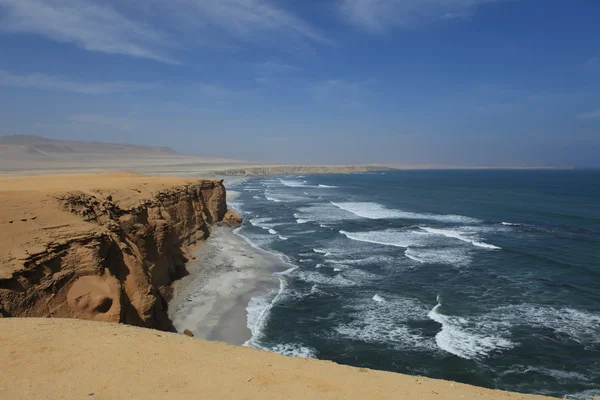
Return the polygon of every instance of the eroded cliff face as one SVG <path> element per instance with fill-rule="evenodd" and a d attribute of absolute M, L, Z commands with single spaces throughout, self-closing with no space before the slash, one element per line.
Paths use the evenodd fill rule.
<path fill-rule="evenodd" d="M 14 243 L 2 260 L 11 267 L 7 269 L 5 264 L 0 277 L 0 313 L 6 317 L 71 317 L 103 321 L 119 322 L 164 330 L 173 330 L 167 311 L 171 282 L 184 274 L 187 247 L 208 238 L 212 225 L 222 222 L 235 224 L 241 222 L 238 216 L 227 210 L 225 189 L 221 180 L 198 180 L 182 183 L 157 185 L 151 178 L 143 177 L 144 182 L 135 179 L 116 190 L 109 188 L 45 192 L 35 196 L 41 204 L 39 209 L 29 211 L 40 215 L 16 220 L 2 221 L 10 228 L 42 221 L 32 232 L 39 235 L 34 244 L 24 243 L 17 232 L 9 237 Z M 56 222 L 66 219 L 68 230 Z M 56 209 L 56 214 L 50 218 L 51 209 Z"/>

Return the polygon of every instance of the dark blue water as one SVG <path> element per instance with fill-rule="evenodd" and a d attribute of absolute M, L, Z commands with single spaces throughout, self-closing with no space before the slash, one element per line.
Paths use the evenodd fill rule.
<path fill-rule="evenodd" d="M 600 171 L 413 171 L 342 175 L 268 177 L 247 180 L 233 188 L 242 194 L 231 203 L 247 220 L 239 232 L 257 246 L 276 252 L 289 261 L 290 269 L 279 275 L 282 290 L 253 299 L 248 308 L 249 325 L 253 332 L 252 345 L 288 354 L 332 360 L 344 364 L 459 381 L 487 387 L 581 399 L 600 394 Z"/>

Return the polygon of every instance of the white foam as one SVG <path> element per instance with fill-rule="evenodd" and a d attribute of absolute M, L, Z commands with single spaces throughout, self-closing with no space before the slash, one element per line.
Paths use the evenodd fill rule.
<path fill-rule="evenodd" d="M 318 187 L 325 188 L 337 188 L 337 186 L 333 186 L 320 184 L 319 183 Z"/>
<path fill-rule="evenodd" d="M 259 200 L 261 199 L 260 196 L 253 196 L 254 199 Z"/>
<path fill-rule="evenodd" d="M 385 302 L 385 299 L 378 294 L 375 294 L 372 299 L 377 302 Z"/>
<path fill-rule="evenodd" d="M 405 298 L 394 298 L 390 297 L 381 302 L 366 298 L 345 306 L 351 309 L 350 314 L 353 318 L 352 322 L 335 327 L 335 331 L 342 337 L 369 343 L 387 344 L 397 349 L 435 351 L 437 347 L 433 338 L 422 336 L 418 330 L 411 329 L 407 324 L 408 320 L 425 320 L 428 309 L 417 301 Z"/>
<path fill-rule="evenodd" d="M 304 358 L 316 358 L 317 351 L 314 348 L 302 346 L 301 344 L 295 343 L 289 344 L 279 344 L 275 346 L 268 348 L 268 350 L 284 355 L 293 357 Z"/>
<path fill-rule="evenodd" d="M 335 223 L 341 221 L 358 219 L 359 217 L 347 211 L 342 210 L 327 203 L 323 204 L 315 204 L 305 207 L 300 207 L 294 217 L 315 222 L 320 224 L 325 223 Z"/>
<path fill-rule="evenodd" d="M 275 231 L 275 230 L 271 228 L 271 229 L 268 230 L 269 233 L 273 235 L 277 235 L 277 231 Z"/>
<path fill-rule="evenodd" d="M 591 389 L 580 392 L 571 394 L 569 394 L 565 395 L 565 399 L 574 400 L 591 400 L 596 398 L 596 397 L 600 396 L 600 389 Z"/>
<path fill-rule="evenodd" d="M 479 240 L 472 237 L 467 236 L 462 232 L 457 230 L 449 229 L 445 229 L 425 227 L 420 227 L 420 229 L 432 234 L 441 235 L 450 238 L 456 239 L 465 242 L 470 243 L 475 246 L 488 249 L 497 250 L 501 249 L 500 247 L 479 241 Z"/>
<path fill-rule="evenodd" d="M 270 230 L 269 229 L 279 225 L 283 224 L 279 222 L 275 222 L 275 220 L 271 218 L 256 217 L 249 220 L 250 224 L 255 225 L 253 226 L 259 227 L 266 230 Z"/>
<path fill-rule="evenodd" d="M 246 346 L 261 348 L 260 341 L 264 335 L 264 330 L 269 319 L 271 310 L 275 304 L 285 298 L 285 292 L 287 289 L 288 285 L 284 275 L 289 274 L 296 270 L 298 266 L 294 266 L 289 269 L 281 273 L 272 274 L 280 280 L 280 286 L 278 292 L 272 291 L 265 295 L 261 296 L 253 297 L 250 301 L 246 309 L 247 313 L 247 328 L 251 331 L 252 335 L 250 339 L 243 344 Z"/>
<path fill-rule="evenodd" d="M 480 222 L 479 220 L 461 215 L 446 215 L 426 213 L 419 213 L 403 211 L 402 210 L 390 209 L 380 204 L 372 202 L 345 202 L 339 203 L 331 202 L 331 204 L 339 208 L 350 212 L 362 218 L 375 219 L 404 219 L 427 220 L 431 220 L 445 222 L 474 223 Z"/>
<path fill-rule="evenodd" d="M 390 230 L 359 232 L 349 232 L 341 230 L 338 232 L 352 240 L 370 243 L 406 248 L 410 246 L 422 245 L 426 239 L 426 235 L 418 231 L 404 231 L 389 229 Z"/>
<path fill-rule="evenodd" d="M 520 224 L 516 223 L 505 222 L 501 222 L 502 225 L 509 226 L 521 226 Z"/>
<path fill-rule="evenodd" d="M 337 267 L 336 267 L 332 269 L 334 270 L 332 271 L 337 272 L 342 271 L 342 269 Z"/>
<path fill-rule="evenodd" d="M 303 182 L 291 180 L 278 179 L 284 185 L 290 187 L 306 187 L 306 181 L 301 181 Z"/>
<path fill-rule="evenodd" d="M 519 305 L 503 306 L 495 309 L 485 318 L 492 319 L 501 319 L 512 325 L 521 324 L 536 327 L 543 327 L 568 336 L 572 339 L 581 343 L 600 343 L 600 314 L 565 307 L 561 308 L 556 308 L 547 306 L 528 304 L 523 304 Z"/>
<path fill-rule="evenodd" d="M 405 250 L 404 255 L 408 258 L 419 263 L 442 264 L 446 264 L 456 266 L 463 266 L 467 265 L 471 262 L 471 258 L 467 250 L 461 247 L 439 248 L 430 248 L 410 247 Z"/>
<path fill-rule="evenodd" d="M 265 198 L 270 201 L 277 202 L 277 203 L 282 202 L 282 200 L 272 197 L 268 195 L 265 195 Z"/>
<path fill-rule="evenodd" d="M 575 381 L 589 381 L 591 378 L 583 374 L 577 372 L 547 368 L 540 366 L 534 366 L 516 365 L 507 370 L 498 373 L 502 376 L 513 374 L 519 376 L 529 373 L 543 374 L 551 377 L 558 381 L 566 382 L 567 383 Z"/>
<path fill-rule="evenodd" d="M 282 235 L 278 235 L 278 237 L 282 240 L 288 240 L 289 238 Z"/>
<path fill-rule="evenodd" d="M 437 333 L 435 338 L 438 347 L 461 358 L 468 359 L 478 359 L 487 357 L 493 351 L 498 351 L 512 348 L 514 344 L 505 338 L 491 334 L 482 334 L 480 329 L 473 329 L 469 327 L 467 320 L 463 318 L 444 315 L 439 310 L 441 306 L 441 301 L 428 313 L 428 317 L 442 325 L 441 331 Z M 482 328 L 481 325 L 476 328 Z"/>
<path fill-rule="evenodd" d="M 357 283 L 351 280 L 347 279 L 340 275 L 336 275 L 332 277 L 319 273 L 315 271 L 295 271 L 293 275 L 308 283 L 317 284 L 321 286 L 348 287 L 357 285 Z"/>

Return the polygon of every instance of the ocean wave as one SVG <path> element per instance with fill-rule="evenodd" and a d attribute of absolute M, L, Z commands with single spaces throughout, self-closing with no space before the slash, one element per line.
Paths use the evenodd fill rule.
<path fill-rule="evenodd" d="M 600 389 L 589 389 L 591 390 L 586 390 L 581 392 L 570 394 L 565 395 L 564 399 L 575 400 L 591 400 L 596 398 L 596 397 L 600 396 Z"/>
<path fill-rule="evenodd" d="M 377 302 L 385 302 L 385 299 L 378 294 L 375 294 L 372 299 L 373 300 Z"/>
<path fill-rule="evenodd" d="M 323 188 L 337 188 L 337 186 L 333 186 L 320 184 L 319 183 L 318 187 Z"/>
<path fill-rule="evenodd" d="M 472 260 L 467 250 L 461 247 L 437 248 L 430 248 L 408 247 L 404 253 L 407 258 L 420 263 L 441 264 L 446 264 L 459 267 L 469 265 Z"/>
<path fill-rule="evenodd" d="M 441 302 L 438 298 L 438 304 L 429 312 L 429 317 L 442 325 L 442 329 L 436 336 L 436 343 L 444 350 L 463 358 L 472 359 L 484 358 L 494 351 L 506 350 L 518 345 L 510 340 L 512 328 L 518 326 L 527 326 L 533 329 L 544 328 L 566 336 L 579 343 L 600 343 L 600 315 L 564 307 L 560 308 L 530 304 L 513 305 L 497 307 L 489 312 L 478 316 L 453 316 L 445 315 L 440 312 Z"/>
<path fill-rule="evenodd" d="M 314 284 L 318 284 L 322 286 L 347 287 L 354 286 L 358 283 L 346 278 L 341 275 L 329 276 L 313 271 L 295 271 L 293 276 L 305 282 Z"/>
<path fill-rule="evenodd" d="M 439 309 L 443 306 L 438 296 L 438 304 L 428 313 L 428 317 L 442 325 L 441 331 L 436 334 L 435 340 L 439 348 L 464 359 L 478 359 L 487 357 L 491 352 L 505 350 L 515 346 L 511 341 L 490 331 L 489 327 L 481 324 L 474 327 L 470 326 L 467 319 L 459 317 L 449 316 L 442 314 Z"/>
<path fill-rule="evenodd" d="M 296 218 L 296 222 L 299 224 L 305 224 L 309 222 L 310 222 L 310 220 L 302 218 L 301 218 L 300 214 L 296 213 L 294 213 L 294 218 Z"/>
<path fill-rule="evenodd" d="M 362 258 L 348 258 L 333 260 L 328 260 L 328 262 L 336 264 L 345 265 L 360 265 L 377 264 L 384 265 L 393 263 L 398 260 L 395 257 L 383 255 L 375 255 L 371 256 Z"/>
<path fill-rule="evenodd" d="M 509 226 L 521 226 L 521 224 L 515 223 L 505 222 L 501 222 L 502 225 Z"/>
<path fill-rule="evenodd" d="M 445 236 L 446 237 L 456 239 L 468 243 L 470 243 L 475 246 L 488 249 L 496 250 L 500 250 L 500 247 L 483 242 L 475 238 L 467 236 L 462 232 L 457 230 L 449 229 L 445 229 L 425 227 L 419 227 L 423 230 L 428 233 Z"/>
<path fill-rule="evenodd" d="M 279 180 L 284 186 L 291 187 L 306 187 L 306 181 L 301 181 L 289 180 L 279 179 Z"/>
<path fill-rule="evenodd" d="M 341 209 L 352 213 L 362 218 L 375 219 L 403 219 L 426 220 L 432 220 L 441 222 L 470 223 L 477 223 L 482 221 L 473 218 L 464 216 L 451 214 L 447 215 L 434 214 L 430 213 L 420 213 L 410 212 L 388 208 L 380 204 L 372 202 L 347 202 L 339 203 L 331 202 L 331 204 Z"/>
<path fill-rule="evenodd" d="M 301 202 L 306 201 L 306 197 L 298 195 L 291 194 L 273 190 L 266 190 L 264 194 L 266 199 L 275 202 L 283 202 L 288 203 Z"/>
<path fill-rule="evenodd" d="M 271 291 L 264 295 L 252 297 L 246 308 L 247 314 L 247 326 L 252 335 L 250 339 L 245 342 L 244 346 L 263 348 L 260 342 L 264 337 L 264 330 L 269 319 L 271 311 L 274 305 L 286 298 L 286 292 L 288 288 L 288 284 L 285 275 L 290 274 L 299 267 L 294 266 L 284 272 L 272 274 L 279 279 L 280 284 L 278 292 Z"/>
<path fill-rule="evenodd" d="M 341 337 L 371 343 L 385 344 L 403 350 L 436 351 L 436 344 L 432 337 L 423 336 L 419 330 L 411 329 L 406 323 L 412 320 L 425 320 L 428 308 L 415 300 L 404 298 L 386 298 L 386 301 L 379 302 L 366 298 L 345 306 L 350 309 L 350 314 L 353 318 L 352 322 L 338 326 L 333 330 Z"/>
<path fill-rule="evenodd" d="M 249 220 L 250 224 L 264 229 L 267 230 L 276 226 L 281 225 L 283 224 L 279 222 L 275 222 L 274 218 L 264 217 L 257 217 Z"/>
<path fill-rule="evenodd" d="M 348 232 L 340 229 L 339 233 L 352 240 L 376 244 L 406 248 L 410 246 L 416 246 L 425 244 L 426 234 L 418 231 L 405 231 L 390 229 L 391 230 L 359 232 Z"/>
<path fill-rule="evenodd" d="M 528 304 L 502 306 L 495 309 L 491 316 L 497 319 L 501 318 L 509 322 L 513 325 L 526 325 L 534 327 L 543 327 L 565 335 L 578 342 L 583 343 L 600 343 L 600 313 L 593 313 L 586 311 L 578 310 L 566 307 L 558 308 L 547 306 Z"/>
<path fill-rule="evenodd" d="M 295 343 L 288 343 L 286 344 L 278 344 L 274 346 L 270 347 L 262 347 L 263 350 L 267 350 L 287 356 L 302 358 L 317 358 L 317 353 L 316 349 L 309 347 L 302 346 L 301 344 Z"/>
<path fill-rule="evenodd" d="M 321 224 L 326 223 L 337 223 L 341 221 L 358 219 L 359 217 L 347 211 L 334 207 L 328 203 L 323 204 L 315 204 L 305 207 L 298 208 L 296 215 L 295 213 L 296 218 L 307 220 Z"/>
<path fill-rule="evenodd" d="M 551 377 L 556 380 L 568 383 L 575 381 L 585 382 L 590 380 L 591 378 L 583 374 L 571 371 L 559 370 L 537 366 L 513 365 L 510 369 L 498 372 L 499 375 L 504 376 L 513 374 L 519 376 L 532 373 L 545 375 Z"/>

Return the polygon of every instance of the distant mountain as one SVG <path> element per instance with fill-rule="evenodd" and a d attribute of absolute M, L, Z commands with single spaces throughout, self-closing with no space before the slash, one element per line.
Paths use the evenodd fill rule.
<path fill-rule="evenodd" d="M 32 135 L 11 135 L 7 136 L 0 136 L 0 154 L 7 154 L 13 152 L 13 154 L 22 154 L 31 157 L 36 157 L 54 156 L 64 154 L 83 155 L 90 154 L 110 156 L 151 154 L 154 155 L 178 155 L 176 151 L 168 147 L 158 146 L 147 146 L 127 144 L 74 141 L 67 141 L 51 139 Z"/>

